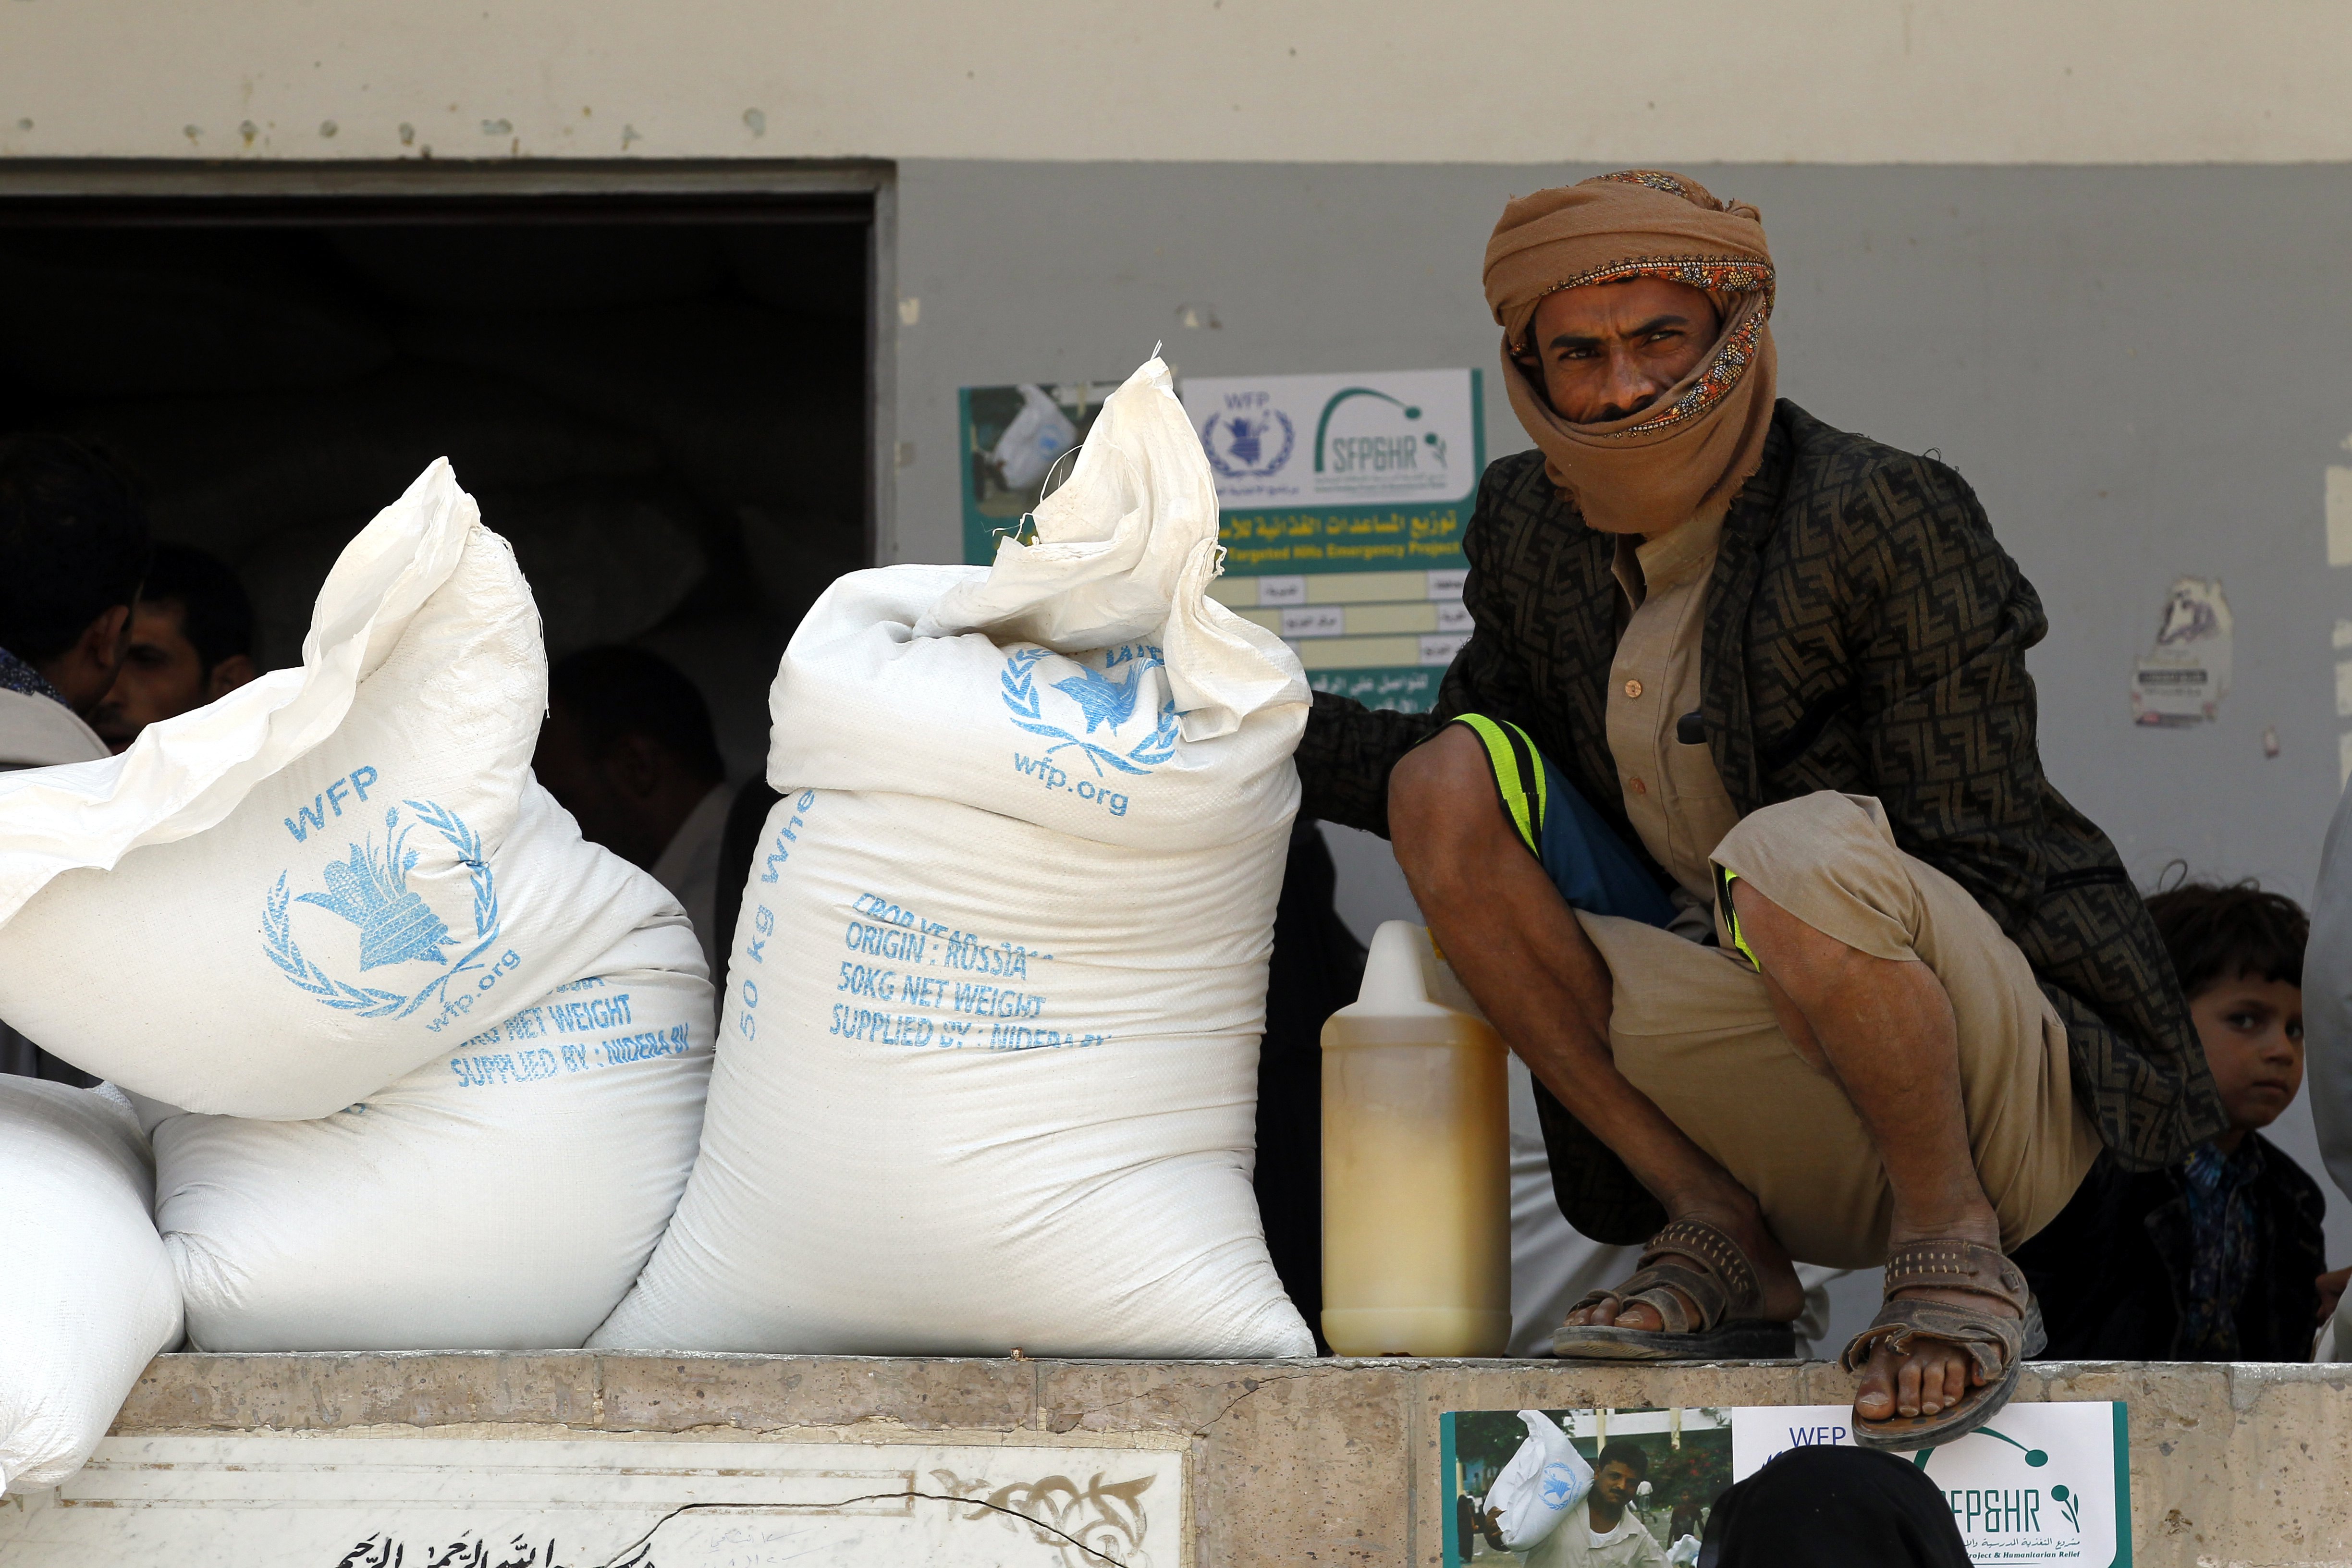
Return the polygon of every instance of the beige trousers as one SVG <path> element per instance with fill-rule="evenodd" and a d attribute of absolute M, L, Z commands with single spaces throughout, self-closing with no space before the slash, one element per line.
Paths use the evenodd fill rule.
<path fill-rule="evenodd" d="M 1957 1019 L 1961 1093 L 1979 1176 L 2001 1223 L 2003 1249 L 2013 1248 L 2048 1223 L 2073 1195 L 2101 1147 L 2095 1130 L 2074 1104 L 2065 1031 L 2019 949 L 1957 882 L 1898 848 L 1877 799 L 1824 792 L 1765 808 L 1742 819 L 1714 850 L 1713 860 L 1810 927 L 1867 954 L 1927 964 L 1944 984 Z M 1757 1198 L 1776 1234 L 1796 1260 L 1847 1268 L 1885 1262 L 1893 1200 L 1877 1151 L 1838 1082 L 1801 1057 L 1779 1028 L 1762 979 L 1730 946 L 1703 947 L 1653 926 L 1577 911 L 1614 979 L 1611 1044 L 1620 1071 Z"/>

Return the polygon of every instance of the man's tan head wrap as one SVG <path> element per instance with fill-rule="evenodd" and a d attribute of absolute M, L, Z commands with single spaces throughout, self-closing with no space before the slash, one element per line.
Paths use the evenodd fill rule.
<path fill-rule="evenodd" d="M 1503 328 L 1504 377 L 1516 414 L 1546 456 L 1548 475 L 1596 529 L 1656 535 L 1730 498 L 1759 466 L 1773 407 L 1776 360 L 1768 323 L 1774 297 L 1774 273 L 1759 213 L 1751 206 L 1720 202 L 1696 183 L 1669 173 L 1630 170 L 1515 199 L 1507 206 L 1487 246 L 1483 279 L 1495 319 Z M 1554 412 L 1545 394 L 1538 347 L 1527 340 L 1538 301 L 1555 290 L 1645 275 L 1664 278 L 1709 292 L 1721 316 L 1720 336 L 1693 373 L 1650 405 L 1622 420 L 1571 425 Z"/>

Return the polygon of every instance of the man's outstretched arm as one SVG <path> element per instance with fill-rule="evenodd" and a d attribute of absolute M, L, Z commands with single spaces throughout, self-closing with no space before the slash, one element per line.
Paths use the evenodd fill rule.
<path fill-rule="evenodd" d="M 1444 673 L 1437 702 L 1428 714 L 1368 709 L 1355 700 L 1318 691 L 1296 758 L 1303 792 L 1300 814 L 1389 837 L 1388 782 L 1396 763 L 1455 716 L 1473 711 L 1518 721 L 1528 701 L 1524 677 L 1499 628 L 1506 624 L 1496 598 L 1498 582 L 1488 562 L 1497 541 L 1488 496 L 1497 481 L 1492 468 L 1481 480 L 1478 500 L 1465 531 L 1464 548 L 1470 563 L 1463 596 L 1475 629 Z"/>

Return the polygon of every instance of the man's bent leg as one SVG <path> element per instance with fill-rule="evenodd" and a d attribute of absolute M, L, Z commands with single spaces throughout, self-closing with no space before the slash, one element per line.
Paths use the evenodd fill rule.
<path fill-rule="evenodd" d="M 1837 942 L 1788 914 L 1746 882 L 1734 882 L 1731 892 L 1742 932 L 1766 979 L 1785 1034 L 1808 1059 L 1825 1060 L 1861 1117 L 1879 1154 L 1894 1200 L 1890 1242 L 1945 1237 L 2000 1247 L 2000 1223 L 1982 1190 L 1970 1154 L 1958 1081 L 1958 1044 L 1951 1006 L 1940 983 L 1923 963 L 1879 958 Z M 1965 1396 L 1971 1363 L 1958 1346 L 1919 1340 L 1905 1356 L 1879 1345 L 1863 1376 L 1854 1408 L 1866 1420 L 1935 1414 Z M 1985 1302 L 1948 1292 L 1924 1292 L 1968 1306 Z"/>
<path fill-rule="evenodd" d="M 2088 1162 L 2071 1100 L 2063 1035 L 2022 957 L 1958 885 L 1896 850 L 1874 802 L 1825 794 L 1778 805 L 1742 823 L 1717 850 L 1740 944 L 1758 964 L 1783 1031 L 1798 1051 L 1835 1078 L 1880 1160 L 1889 1197 L 1887 1240 L 1965 1239 L 1997 1250 L 2036 1227 Z M 1961 1349 L 1920 1340 L 1906 1357 L 1877 1348 L 1864 1372 L 1855 1410 L 1866 1421 L 1938 1413 L 1984 1380 Z M 1895 1293 L 2013 1318 L 2009 1306 L 1973 1293 L 1899 1289 Z"/>
<path fill-rule="evenodd" d="M 1750 1194 L 1624 1079 L 1609 1050 L 1612 974 L 1554 885 L 1504 812 L 1484 746 L 1469 730 L 1452 725 L 1403 758 L 1390 782 L 1390 824 L 1399 862 L 1442 951 L 1503 1037 L 1531 1070 L 1664 1205 L 1669 1219 L 1703 1219 L 1730 1235 L 1759 1270 L 1762 1315 L 1792 1320 L 1803 1300 L 1793 1269 Z M 1614 1298 L 1570 1320 L 1654 1330 L 1663 1326 L 1654 1310 L 1643 1305 L 1622 1313 Z"/>

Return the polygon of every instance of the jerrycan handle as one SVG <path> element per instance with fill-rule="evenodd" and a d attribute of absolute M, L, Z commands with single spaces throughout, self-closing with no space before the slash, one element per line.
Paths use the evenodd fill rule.
<path fill-rule="evenodd" d="M 1368 952 L 1364 979 L 1357 1001 L 1339 1010 L 1336 1016 L 1429 1016 L 1458 1015 L 1484 1017 L 1476 1003 L 1436 953 L 1424 927 L 1406 921 L 1382 922 L 1376 931 Z"/>
<path fill-rule="evenodd" d="M 1366 1013 L 1407 1014 L 1426 1010 L 1432 1004 L 1431 969 L 1435 958 L 1424 927 L 1407 921 L 1391 920 L 1380 925 L 1370 947 L 1357 1008 Z"/>

